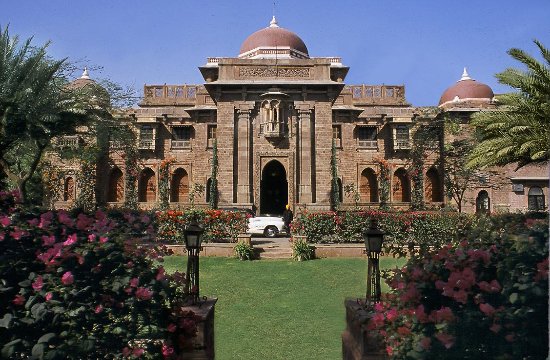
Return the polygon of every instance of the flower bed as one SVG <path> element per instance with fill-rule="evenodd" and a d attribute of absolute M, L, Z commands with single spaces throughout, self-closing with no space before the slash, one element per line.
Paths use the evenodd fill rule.
<path fill-rule="evenodd" d="M 181 311 L 184 301 L 184 274 L 166 274 L 162 266 L 155 265 L 154 260 L 159 261 L 164 253 L 159 247 L 141 248 L 135 246 L 151 237 L 151 218 L 146 215 L 118 212 L 111 218 L 101 211 L 91 214 L 60 211 L 34 212 L 17 209 L 15 196 L 5 193 L 0 194 L 0 358 L 118 358 L 122 357 L 171 358 L 193 346 L 193 338 L 196 334 L 196 319 L 194 313 Z"/>
<path fill-rule="evenodd" d="M 453 213 L 443 213 L 413 212 L 403 213 L 374 211 L 346 212 L 339 213 L 335 212 L 311 213 L 304 211 L 295 218 L 292 224 L 293 234 L 306 236 L 309 242 L 315 243 L 332 242 L 342 243 L 349 242 L 363 242 L 361 233 L 363 229 L 368 227 L 372 219 L 378 220 L 380 228 L 387 233 L 384 249 L 384 253 L 396 256 L 404 256 L 409 245 L 413 245 L 422 252 L 426 251 L 430 248 L 443 246 L 446 242 L 455 240 L 474 226 L 477 220 L 476 216 Z"/>
<path fill-rule="evenodd" d="M 391 359 L 544 359 L 548 354 L 548 220 L 527 219 L 524 215 L 506 215 L 482 219 L 480 225 L 474 228 L 464 240 L 454 245 L 449 244 L 432 253 L 412 257 L 402 269 L 392 272 L 388 282 L 392 289 L 383 302 L 376 305 L 374 314 L 368 326 L 369 331 L 377 332 Z"/>
<path fill-rule="evenodd" d="M 218 210 L 189 209 L 184 211 L 176 211 L 172 210 L 159 212 L 156 213 L 156 220 L 158 231 L 158 239 L 170 243 L 182 243 L 183 239 L 183 232 L 186 225 L 194 219 L 205 228 L 204 239 L 206 242 L 215 240 L 228 239 L 235 243 L 238 235 L 246 232 L 248 227 L 248 219 L 247 215 L 241 212 L 237 212 Z"/>

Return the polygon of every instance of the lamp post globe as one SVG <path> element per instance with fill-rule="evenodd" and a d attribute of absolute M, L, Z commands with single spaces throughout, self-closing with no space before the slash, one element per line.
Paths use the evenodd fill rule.
<path fill-rule="evenodd" d="M 184 229 L 184 240 L 188 255 L 186 278 L 186 292 L 190 297 L 192 304 L 197 304 L 199 299 L 199 253 L 201 248 L 204 230 L 197 222 L 196 220 L 192 220 Z"/>

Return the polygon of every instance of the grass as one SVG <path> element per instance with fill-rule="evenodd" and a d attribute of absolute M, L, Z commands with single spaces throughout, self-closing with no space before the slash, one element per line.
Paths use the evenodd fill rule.
<path fill-rule="evenodd" d="M 283 260 L 242 261 L 224 258 L 200 258 L 200 294 L 219 298 L 216 306 L 215 335 L 216 358 L 220 360 L 231 359 L 304 359 L 341 359 L 341 334 L 345 327 L 345 314 L 344 301 L 345 297 L 364 298 L 366 289 L 367 262 L 362 259 L 322 259 L 304 262 Z M 167 257 L 164 264 L 167 271 L 185 271 L 186 257 Z M 381 268 L 390 268 L 401 265 L 405 261 L 389 258 L 381 258 Z"/>

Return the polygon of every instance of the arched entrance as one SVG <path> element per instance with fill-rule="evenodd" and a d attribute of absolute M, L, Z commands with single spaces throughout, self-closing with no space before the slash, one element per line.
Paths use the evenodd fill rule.
<path fill-rule="evenodd" d="M 279 161 L 272 160 L 263 168 L 260 187 L 260 214 L 282 214 L 288 201 L 288 183 L 285 168 Z"/>

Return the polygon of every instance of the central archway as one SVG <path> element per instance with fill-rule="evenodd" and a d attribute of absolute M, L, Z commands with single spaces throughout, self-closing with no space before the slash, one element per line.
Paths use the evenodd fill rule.
<path fill-rule="evenodd" d="M 260 214 L 273 214 L 282 215 L 283 212 L 288 201 L 288 184 L 285 167 L 278 161 L 273 160 L 266 164 L 262 172 L 260 188 Z"/>

